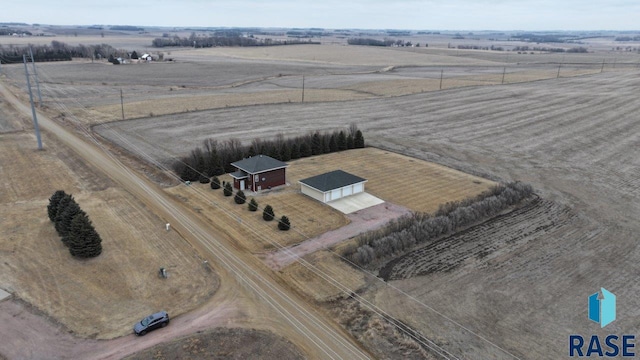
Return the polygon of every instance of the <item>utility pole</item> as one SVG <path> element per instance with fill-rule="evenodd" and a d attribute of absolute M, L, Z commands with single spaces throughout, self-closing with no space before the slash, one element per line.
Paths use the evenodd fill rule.
<path fill-rule="evenodd" d="M 441 70 L 441 74 L 440 81 L 439 89 L 442 90 L 443 76 L 443 70 Z"/>
<path fill-rule="evenodd" d="M 304 99 L 305 83 L 305 77 L 303 74 L 302 79 L 302 97 L 301 102 L 304 103 Z"/>
<path fill-rule="evenodd" d="M 557 73 L 557 77 L 555 78 L 559 78 L 560 74 L 560 69 L 561 71 L 562 62 L 559 66 Z"/>
<path fill-rule="evenodd" d="M 31 88 L 28 70 L 26 56 L 27 55 L 23 54 L 23 59 L 25 70 L 26 79 L 30 100 L 35 131 L 36 136 L 38 145 L 38 150 L 42 150 L 42 144 L 39 127 L 37 120 L 36 112 L 34 104 L 32 91 Z"/>
<path fill-rule="evenodd" d="M 502 77 L 501 84 L 504 84 L 505 75 L 506 71 L 506 67 L 505 68 L 504 66 L 503 71 Z"/>
<path fill-rule="evenodd" d="M 40 107 L 42 104 L 42 99 L 41 92 L 39 84 L 38 76 L 36 68 L 35 61 L 32 50 L 31 46 L 30 45 L 29 49 L 32 63 L 37 87 L 37 92 L 39 101 L 38 103 Z"/>
<path fill-rule="evenodd" d="M 600 73 L 602 73 L 604 69 L 605 63 L 605 59 L 603 59 L 602 65 Z"/>
<path fill-rule="evenodd" d="M 124 109 L 123 97 L 123 93 L 122 89 L 120 89 L 121 105 L 122 116 L 122 120 L 125 120 Z"/>

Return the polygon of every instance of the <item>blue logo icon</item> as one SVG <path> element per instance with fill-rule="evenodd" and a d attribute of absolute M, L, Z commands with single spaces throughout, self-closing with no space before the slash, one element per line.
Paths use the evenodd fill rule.
<path fill-rule="evenodd" d="M 601 328 L 603 328 L 612 322 L 616 319 L 616 296 L 612 293 L 601 287 L 601 297 L 599 292 L 595 293 L 590 296 L 589 295 L 588 316 L 590 320 L 600 324 Z"/>

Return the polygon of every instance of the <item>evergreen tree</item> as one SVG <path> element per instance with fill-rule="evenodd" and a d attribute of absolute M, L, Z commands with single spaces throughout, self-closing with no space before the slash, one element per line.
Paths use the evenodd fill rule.
<path fill-rule="evenodd" d="M 56 230 L 61 237 L 62 235 L 59 230 L 59 224 L 62 220 L 64 211 L 71 203 L 75 203 L 75 199 L 74 201 L 72 194 L 65 194 L 60 200 L 58 203 L 54 220 Z"/>
<path fill-rule="evenodd" d="M 57 211 L 58 206 L 60 201 L 63 197 L 67 195 L 63 190 L 58 190 L 50 197 L 49 201 L 49 205 L 47 207 L 47 211 L 50 221 L 55 221 L 55 218 Z"/>
<path fill-rule="evenodd" d="M 85 258 L 95 257 L 101 254 L 102 250 L 101 242 L 101 238 L 95 230 L 87 215 L 83 211 L 74 216 L 71 222 L 70 234 L 68 242 L 69 250 L 72 256 L 76 257 Z"/>
<path fill-rule="evenodd" d="M 56 222 L 56 229 L 61 237 L 64 244 L 68 246 L 67 238 L 70 234 L 69 233 L 71 230 L 71 224 L 73 217 L 81 213 L 85 213 L 80 208 L 80 206 L 75 202 L 70 202 L 61 214 L 60 221 Z"/>
<path fill-rule="evenodd" d="M 322 136 L 322 152 L 326 154 L 331 152 L 330 147 L 330 136 L 325 136 Z"/>
<path fill-rule="evenodd" d="M 268 153 L 267 155 L 275 159 L 281 160 L 280 158 L 280 154 L 279 149 L 274 145 L 276 144 L 270 144 L 268 148 Z"/>
<path fill-rule="evenodd" d="M 308 157 L 312 155 L 311 149 L 307 143 L 306 142 L 302 142 L 300 146 L 300 157 Z"/>
<path fill-rule="evenodd" d="M 248 209 L 253 212 L 257 211 L 258 207 L 258 203 L 257 202 L 253 197 L 250 202 L 248 204 Z"/>
<path fill-rule="evenodd" d="M 238 190 L 234 198 L 235 203 L 238 204 L 244 204 L 246 201 L 246 196 L 242 190 Z"/>
<path fill-rule="evenodd" d="M 286 231 L 290 229 L 290 223 L 289 219 L 285 216 L 283 215 L 279 221 L 278 224 L 278 228 L 281 230 Z"/>
<path fill-rule="evenodd" d="M 225 185 L 223 190 L 224 196 L 228 197 L 232 195 L 233 193 L 233 191 L 232 186 L 230 182 L 227 182 Z"/>
<path fill-rule="evenodd" d="M 355 148 L 364 148 L 365 146 L 365 141 L 362 132 L 359 130 L 357 130 L 355 135 L 354 138 L 354 144 Z"/>
<path fill-rule="evenodd" d="M 273 209 L 270 205 L 266 205 L 263 211 L 263 219 L 266 221 L 272 221 L 275 217 L 275 215 Z"/>
<path fill-rule="evenodd" d="M 221 187 L 219 178 L 216 176 L 214 176 L 211 180 L 210 187 L 211 185 L 211 189 L 219 189 Z"/>
<path fill-rule="evenodd" d="M 337 141 L 336 139 L 336 135 L 334 134 L 332 134 L 330 138 L 329 144 L 330 152 L 336 152 L 338 149 Z"/>
<path fill-rule="evenodd" d="M 346 136 L 344 132 L 345 131 L 340 131 L 337 138 L 338 151 L 340 151 L 347 150 L 347 145 Z"/>
<path fill-rule="evenodd" d="M 294 142 L 291 146 L 291 158 L 292 160 L 299 159 L 301 155 L 300 152 L 299 148 L 297 143 Z"/>
<path fill-rule="evenodd" d="M 354 141 L 354 137 L 350 134 L 348 135 L 347 136 L 347 149 L 354 149 L 355 147 Z"/>
<path fill-rule="evenodd" d="M 247 155 L 248 157 L 252 157 L 257 155 L 256 150 L 254 146 L 255 145 L 251 145 L 248 150 Z"/>
<path fill-rule="evenodd" d="M 224 169 L 220 158 L 218 152 L 216 148 L 211 148 L 207 160 L 207 171 L 206 173 L 208 177 L 221 175 L 224 174 Z"/>
<path fill-rule="evenodd" d="M 139 57 L 136 51 L 134 50 L 131 54 L 131 59 L 139 59 Z"/>
<path fill-rule="evenodd" d="M 280 160 L 284 162 L 292 160 L 291 159 L 291 150 L 286 142 L 283 142 L 281 147 L 280 150 Z"/>
<path fill-rule="evenodd" d="M 323 153 L 323 151 L 321 139 L 319 132 L 315 132 L 312 137 L 311 146 L 311 155 L 318 155 Z"/>

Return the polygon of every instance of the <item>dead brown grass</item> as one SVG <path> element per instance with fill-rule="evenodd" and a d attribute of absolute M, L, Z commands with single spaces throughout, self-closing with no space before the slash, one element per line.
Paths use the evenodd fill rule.
<path fill-rule="evenodd" d="M 324 250 L 316 252 L 305 257 L 305 260 L 314 267 L 308 267 L 298 262 L 286 267 L 282 271 L 282 277 L 291 285 L 304 294 L 312 298 L 314 301 L 321 302 L 333 301 L 340 298 L 348 297 L 350 294 L 335 286 L 332 283 L 316 274 L 317 269 L 327 276 L 336 281 L 343 286 L 353 291 L 357 291 L 366 285 L 363 273 L 356 270 L 342 261 L 329 251 Z"/>
<path fill-rule="evenodd" d="M 180 96 L 127 103 L 124 108 L 128 119 L 171 114 L 193 111 L 262 104 L 301 102 L 301 90 L 279 90 L 245 93 L 221 94 L 215 94 L 199 96 Z M 355 100 L 369 98 L 373 96 L 354 91 L 341 89 L 306 89 L 304 102 L 319 102 Z M 117 104 L 93 107 L 92 116 L 103 121 L 121 120 L 121 106 Z"/>
<path fill-rule="evenodd" d="M 194 211 L 209 220 L 211 224 L 237 239 L 242 246 L 252 252 L 260 252 L 273 249 L 277 246 L 290 246 L 348 224 L 348 219 L 339 211 L 301 194 L 298 180 L 340 168 L 367 179 L 366 191 L 385 200 L 418 211 L 434 212 L 444 202 L 460 200 L 476 195 L 492 186 L 494 182 L 432 163 L 373 148 L 366 148 L 318 156 L 292 161 L 287 171 L 287 179 L 289 186 L 258 194 L 246 193 L 248 202 L 252 196 L 258 201 L 260 209 L 256 212 L 250 212 L 245 204 L 239 205 L 234 202 L 233 197 L 225 197 L 221 189 L 211 190 L 209 184 L 195 183 L 189 186 L 181 185 L 167 189 L 167 191 L 182 200 Z M 277 218 L 286 215 L 291 220 L 292 230 L 285 232 L 278 230 L 276 221 L 266 222 L 262 219 L 262 209 L 268 204 L 273 207 Z M 221 176 L 220 181 L 231 181 L 229 175 Z M 407 181 L 407 179 L 419 179 L 419 181 Z"/>
<path fill-rule="evenodd" d="M 406 65 L 483 65 L 496 64 L 490 61 L 458 57 L 454 57 L 416 52 L 400 51 L 394 48 L 355 46 L 325 45 L 298 45 L 294 46 L 254 47 L 238 48 L 234 47 L 228 48 L 216 48 L 181 51 L 176 57 L 187 56 L 222 56 L 235 58 L 269 60 L 280 61 L 299 61 L 351 65 L 387 66 Z"/>
<path fill-rule="evenodd" d="M 471 175 L 437 164 L 374 148 L 352 150 L 296 160 L 292 162 L 287 174 L 289 181 L 299 189 L 299 180 L 333 170 L 340 169 L 369 180 L 365 185 L 366 191 L 382 199 L 408 208 L 415 211 L 430 212 L 437 210 L 438 206 L 449 201 L 455 201 L 476 195 L 494 185 L 493 181 Z"/>
<path fill-rule="evenodd" d="M 109 186 L 109 182 L 101 181 L 99 176 L 84 172 L 82 167 L 73 169 L 59 158 L 65 158 L 70 164 L 78 161 L 70 154 L 57 151 L 54 143 L 48 142 L 47 151 L 36 151 L 32 136 L 22 133 L 2 135 L 0 156 L 3 178 L 0 207 L 0 251 L 4 260 L 0 264 L 0 283 L 18 297 L 23 299 L 64 325 L 74 333 L 82 337 L 111 338 L 130 333 L 133 320 L 163 308 L 176 315 L 194 308 L 210 297 L 218 287 L 218 279 L 200 260 L 193 250 L 177 233 L 164 231 L 164 222 L 152 214 L 141 204 L 124 191 Z M 58 188 L 72 193 L 81 206 L 89 215 L 102 239 L 103 252 L 99 257 L 85 261 L 72 258 L 47 217 L 46 210 L 49 196 Z M 168 279 L 159 279 L 156 273 L 159 267 L 166 267 L 171 275 Z M 88 182 L 98 182 L 105 189 L 99 190 Z"/>
<path fill-rule="evenodd" d="M 289 246 L 319 235 L 323 233 L 346 225 L 349 221 L 342 213 L 303 195 L 286 188 L 254 195 L 246 191 L 247 203 L 254 196 L 259 204 L 259 210 L 255 212 L 249 212 L 247 204 L 238 205 L 234 202 L 233 197 L 224 197 L 222 189 L 211 190 L 209 184 L 193 184 L 189 186 L 180 185 L 166 190 L 184 201 L 195 211 L 201 214 L 215 226 L 219 226 L 232 233 L 234 237 L 244 247 L 252 252 L 260 252 L 276 248 L 273 242 L 280 246 Z M 276 216 L 276 220 L 268 222 L 262 219 L 262 209 L 268 204 L 272 206 Z M 292 228 L 288 231 L 280 231 L 277 227 L 277 221 L 284 214 L 290 219 Z M 231 181 L 230 176 L 222 176 L 221 181 Z"/>

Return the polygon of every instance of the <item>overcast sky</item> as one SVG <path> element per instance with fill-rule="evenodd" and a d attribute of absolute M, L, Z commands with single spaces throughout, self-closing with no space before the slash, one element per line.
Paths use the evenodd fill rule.
<path fill-rule="evenodd" d="M 0 22 L 18 22 L 69 25 L 116 25 L 230 27 L 310 27 L 335 28 L 392 29 L 488 30 L 639 30 L 640 0 L 416 0 L 275 0 L 271 1 L 253 0 L 85 0 L 6 0 L 0 7 Z"/>

